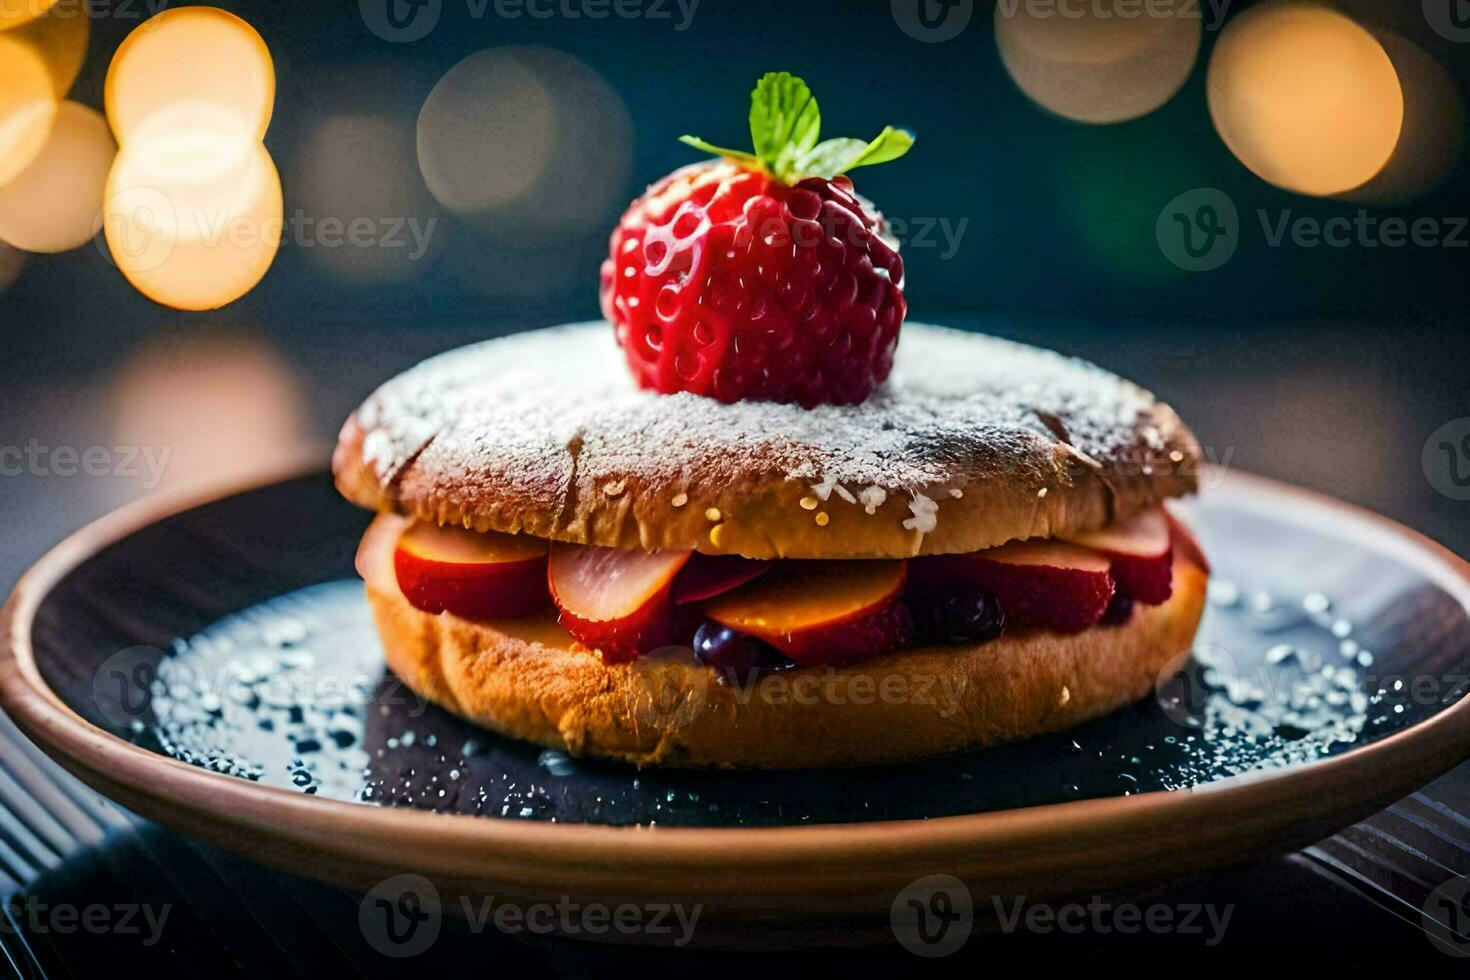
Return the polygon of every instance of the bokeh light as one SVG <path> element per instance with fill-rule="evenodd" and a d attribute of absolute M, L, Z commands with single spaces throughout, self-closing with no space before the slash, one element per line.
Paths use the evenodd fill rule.
<path fill-rule="evenodd" d="M 1394 68 L 1403 91 L 1404 111 L 1402 130 L 1390 160 L 1374 178 L 1344 194 L 1354 200 L 1379 204 L 1401 204 L 1426 194 L 1440 184 L 1462 157 L 1465 138 L 1465 106 L 1459 86 L 1441 63 L 1409 38 L 1386 28 L 1365 24 L 1382 45 Z"/>
<path fill-rule="evenodd" d="M 271 470 L 294 458 L 308 434 L 308 408 L 302 382 L 278 351 L 255 333 L 235 330 L 218 331 L 166 330 L 124 362 L 113 380 L 110 410 L 115 444 L 153 448 L 156 459 L 167 453 L 162 486 L 169 489 L 229 486 Z"/>
<path fill-rule="evenodd" d="M 553 152 L 557 127 L 556 108 L 551 96 L 530 68 L 508 50 L 482 51 L 459 62 L 437 83 L 424 104 L 417 126 L 417 153 L 424 180 L 433 195 L 444 207 L 464 215 L 485 212 L 525 195 L 547 167 Z"/>
<path fill-rule="evenodd" d="M 123 144 L 106 184 L 103 223 L 110 252 L 119 269 L 140 292 L 163 305 L 186 310 L 213 309 L 236 300 L 256 285 L 271 265 L 282 238 L 284 215 L 281 183 L 273 162 L 262 145 L 247 138 L 230 138 L 208 129 L 183 129 L 170 136 L 155 133 L 148 139 Z"/>
<path fill-rule="evenodd" d="M 164 9 L 131 33 L 115 53 L 105 81 L 106 113 L 120 144 L 144 135 L 143 126 L 166 133 L 177 127 L 177 118 L 168 115 L 186 101 L 201 104 L 200 113 L 216 119 L 226 119 L 261 140 L 271 120 L 275 89 L 274 67 L 268 48 L 254 28 L 236 16 L 209 6 Z"/>
<path fill-rule="evenodd" d="M 1067 119 L 1092 124 L 1110 124 L 1138 118 L 1159 108 L 1179 91 L 1193 69 L 1201 43 L 1202 23 L 1198 9 L 1181 3 L 1155 13 L 1135 0 L 1098 0 L 1088 5 L 1078 5 L 1065 14 L 1055 7 L 1038 4 L 997 4 L 995 19 L 996 40 L 1003 63 L 1020 90 L 1040 106 Z"/>
<path fill-rule="evenodd" d="M 158 303 L 184 310 L 214 309 L 237 300 L 257 284 L 272 264 L 284 234 L 284 207 L 279 174 L 262 141 L 272 114 L 275 82 L 272 60 L 260 35 L 241 19 L 211 7 L 166 9 L 133 31 L 116 52 L 104 84 L 108 121 L 121 146 L 106 184 L 102 220 L 110 256 L 135 288 Z"/>
<path fill-rule="evenodd" d="M 540 47 L 508 47 L 478 52 L 455 65 L 432 90 L 421 111 L 417 127 L 417 159 L 430 192 L 446 209 L 472 221 L 484 234 L 503 237 L 527 248 L 605 227 L 625 195 L 631 164 L 631 124 L 624 104 L 598 74 L 568 54 Z"/>
<path fill-rule="evenodd" d="M 52 79 L 55 94 L 58 99 L 63 98 L 75 83 L 84 62 L 90 36 L 90 18 L 81 10 L 69 6 L 56 9 L 11 31 L 6 31 L 6 36 L 20 41 L 35 50 L 46 64 Z"/>
<path fill-rule="evenodd" d="M 30 252 L 57 253 L 82 246 L 94 236 L 100 226 L 100 210 L 106 179 L 117 150 L 106 121 L 97 111 L 72 101 L 63 102 L 43 149 L 23 172 L 0 188 L 0 240 Z"/>
<path fill-rule="evenodd" d="M 44 147 L 60 103 L 74 83 L 85 56 L 90 30 L 89 20 L 76 10 L 64 16 L 56 10 L 14 29 L 0 32 L 0 185 L 4 185 L 28 167 Z"/>
<path fill-rule="evenodd" d="M 327 117 L 308 134 L 303 149 L 300 175 L 292 182 L 293 201 L 311 224 L 302 226 L 300 244 L 308 261 L 335 277 L 354 282 L 375 283 L 401 282 L 424 270 L 432 260 L 437 241 L 436 207 L 419 177 L 412 129 L 393 119 L 370 113 L 343 113 Z M 322 222 L 334 222 L 335 230 L 328 236 Z"/>
<path fill-rule="evenodd" d="M 31 21 L 54 8 L 59 0 L 5 0 L 0 5 L 0 31 L 8 30 Z"/>
<path fill-rule="evenodd" d="M 7 183 L 29 166 L 44 146 L 58 106 L 51 80 L 44 63 L 34 50 L 7 35 L 0 34 L 0 185 Z"/>
<path fill-rule="evenodd" d="M 1212 117 L 1221 138 L 1246 167 L 1266 181 L 1294 192 L 1322 196 L 1339 194 L 1364 184 L 1385 168 L 1398 143 L 1404 119 L 1404 98 L 1398 77 L 1384 48 L 1368 31 L 1344 15 L 1326 7 L 1290 2 L 1277 2 L 1251 8 L 1230 21 L 1215 46 L 1208 73 L 1208 97 Z"/>

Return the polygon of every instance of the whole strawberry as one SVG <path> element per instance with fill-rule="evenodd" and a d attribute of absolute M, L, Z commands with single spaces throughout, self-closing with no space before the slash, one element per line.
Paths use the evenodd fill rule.
<path fill-rule="evenodd" d="M 819 142 L 820 114 L 807 84 L 785 72 L 763 76 L 752 95 L 750 119 L 755 153 L 722 149 L 686 135 L 682 140 L 721 158 L 683 168 L 660 181 L 630 207 L 612 236 L 610 254 L 602 269 L 601 302 L 639 386 L 665 393 L 686 391 L 730 402 L 745 399 L 800 403 L 805 406 L 861 403 L 889 375 L 905 309 L 902 262 L 878 213 L 854 191 L 845 171 L 895 159 L 912 147 L 912 136 L 889 126 L 871 143 L 847 138 Z"/>

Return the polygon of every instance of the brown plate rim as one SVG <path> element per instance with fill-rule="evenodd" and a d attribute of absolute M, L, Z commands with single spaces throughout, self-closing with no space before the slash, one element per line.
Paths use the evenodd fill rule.
<path fill-rule="evenodd" d="M 1403 731 L 1343 754 L 1297 767 L 1224 779 L 1189 791 L 1157 792 L 918 820 L 748 828 L 627 827 L 532 822 L 379 807 L 313 797 L 214 773 L 167 758 L 96 728 L 74 713 L 41 679 L 31 644 L 32 620 L 43 599 L 66 574 L 100 550 L 164 518 L 239 492 L 321 472 L 319 465 L 293 465 L 221 492 L 165 496 L 137 502 L 81 528 L 42 557 L 19 581 L 0 614 L 0 705 L 35 743 L 84 781 L 118 795 L 144 815 L 225 843 L 236 833 L 282 842 L 284 852 L 322 854 L 330 865 L 398 867 L 465 880 L 486 876 L 527 883 L 555 881 L 559 887 L 677 886 L 693 892 L 723 892 L 735 881 L 791 892 L 830 889 L 835 868 L 852 888 L 899 880 L 913 869 L 965 871 L 999 880 L 1110 853 L 1117 866 L 1193 846 L 1213 861 L 1243 840 L 1307 843 L 1296 826 L 1326 833 L 1412 791 L 1470 755 L 1470 697 Z M 1453 595 L 1470 618 L 1470 566 L 1444 547 L 1392 520 L 1327 496 L 1262 477 L 1216 470 L 1207 473 L 1208 492 L 1279 514 L 1288 506 L 1291 519 L 1350 538 L 1411 567 Z M 1104 877 L 1131 878 L 1127 866 L 1107 868 Z"/>

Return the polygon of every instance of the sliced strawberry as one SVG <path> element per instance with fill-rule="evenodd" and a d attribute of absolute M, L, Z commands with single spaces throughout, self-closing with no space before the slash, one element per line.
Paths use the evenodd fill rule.
<path fill-rule="evenodd" d="M 677 636 L 677 619 L 671 598 L 672 583 L 689 558 L 690 551 L 649 552 L 556 543 L 551 549 L 547 579 L 563 627 L 584 645 L 598 651 L 609 662 L 628 661 L 647 651 L 673 643 Z"/>
<path fill-rule="evenodd" d="M 1146 511 L 1098 530 L 1071 536 L 1069 541 L 1106 554 L 1112 563 L 1112 572 L 1120 594 L 1146 604 L 1157 605 L 1167 601 L 1172 593 L 1172 568 L 1173 560 L 1169 520 L 1162 507 Z"/>
<path fill-rule="evenodd" d="M 413 607 L 435 614 L 444 612 L 475 619 L 524 616 L 547 605 L 545 586 L 548 542 L 527 536 L 474 531 L 419 522 L 409 525 L 399 538 L 394 553 L 395 572 L 400 588 Z"/>
<path fill-rule="evenodd" d="M 1100 622 L 1116 589 L 1107 556 L 1067 542 L 1052 540 L 1028 540 L 969 554 L 942 558 L 943 569 L 984 589 L 1000 601 L 1007 624 L 1049 629 L 1065 633 L 1080 632 Z M 932 575 L 940 571 L 936 568 L 926 573 Z"/>
<path fill-rule="evenodd" d="M 704 611 L 710 619 L 768 643 L 801 665 L 838 664 L 868 657 L 908 645 L 912 627 L 902 597 L 907 572 L 903 561 L 871 561 L 808 561 L 787 564 L 778 574 L 767 576 L 715 599 Z"/>
<path fill-rule="evenodd" d="M 777 563 L 746 558 L 734 555 L 712 556 L 695 552 L 674 581 L 672 594 L 674 603 L 683 604 L 704 601 L 739 587 L 770 571 Z"/>

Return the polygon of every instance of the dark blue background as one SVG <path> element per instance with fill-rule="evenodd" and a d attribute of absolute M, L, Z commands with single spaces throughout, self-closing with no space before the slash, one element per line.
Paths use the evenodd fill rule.
<path fill-rule="evenodd" d="M 266 143 L 281 169 L 290 214 L 308 133 L 327 115 L 353 110 L 382 114 L 411 134 L 423 99 L 448 69 L 474 51 L 510 44 L 546 45 L 572 54 L 596 71 L 625 102 L 633 124 L 632 165 L 621 199 L 697 155 L 674 139 L 686 130 L 731 143 L 745 136 L 746 92 L 764 70 L 787 69 L 805 76 L 821 99 L 828 133 L 866 134 L 891 121 L 914 129 L 919 143 L 906 160 L 858 173 L 859 189 L 892 216 L 968 221 L 958 252 L 916 247 L 906 251 L 912 317 L 986 329 L 1086 356 L 1154 388 L 1176 405 L 1219 460 L 1312 485 L 1386 511 L 1470 552 L 1466 505 L 1435 494 L 1419 467 L 1423 443 L 1444 421 L 1470 414 L 1465 378 L 1470 352 L 1462 298 L 1470 249 L 1269 248 L 1259 233 L 1244 233 L 1239 253 L 1216 272 L 1185 273 L 1166 260 L 1155 239 L 1155 221 L 1167 201 L 1190 188 L 1215 185 L 1230 194 L 1248 223 L 1257 209 L 1316 216 L 1354 215 L 1362 205 L 1296 196 L 1262 183 L 1233 157 L 1213 130 L 1203 89 L 1211 32 L 1190 81 L 1163 109 L 1133 123 L 1096 127 L 1069 123 L 1038 108 L 1013 85 L 997 55 L 989 3 L 979 2 L 970 27 L 951 42 L 922 45 L 898 30 L 886 0 L 702 0 L 687 32 L 666 21 L 472 18 L 465 0 L 445 0 L 439 27 L 415 44 L 389 44 L 366 29 L 355 1 L 297 3 L 233 0 L 221 4 L 255 24 L 272 49 L 279 75 L 275 114 Z M 309 434 L 329 440 L 341 418 L 382 378 L 437 349 L 489 335 L 597 315 L 596 274 L 614 212 L 594 230 L 529 254 L 515 247 L 513 226 L 498 241 L 485 240 L 441 214 L 441 250 L 404 284 L 357 285 L 324 275 L 297 249 L 284 247 L 264 281 L 241 301 L 214 313 L 186 314 L 159 308 L 131 288 L 96 248 L 31 260 L 19 282 L 0 295 L 0 341 L 10 381 L 0 392 L 0 443 L 102 440 L 111 406 L 102 393 L 118 367 L 141 349 L 166 349 L 211 337 L 265 343 L 296 371 L 306 395 Z M 0 570 L 12 577 L 50 541 L 116 501 L 62 479 L 0 479 L 0 504 L 13 519 Z M 1452 45 L 1426 30 L 1416 1 L 1353 4 L 1421 43 L 1464 84 L 1469 45 Z M 98 20 L 86 68 L 72 97 L 98 107 L 107 62 L 136 19 Z M 1442 218 L 1470 215 L 1470 187 L 1463 163 L 1438 190 L 1407 206 L 1372 212 Z M 515 289 L 524 268 L 545 276 L 546 288 Z"/>

